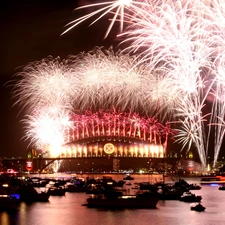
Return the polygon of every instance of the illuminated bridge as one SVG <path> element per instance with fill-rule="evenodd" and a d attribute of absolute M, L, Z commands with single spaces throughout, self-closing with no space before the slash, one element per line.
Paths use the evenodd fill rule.
<path fill-rule="evenodd" d="M 137 114 L 119 113 L 115 111 L 107 113 L 103 111 L 101 111 L 94 113 L 87 111 L 83 114 L 75 114 L 71 120 L 74 124 L 64 135 L 66 140 L 64 145 L 57 154 L 52 154 L 52 152 L 47 150 L 43 151 L 36 151 L 32 149 L 28 151 L 26 163 L 28 167 L 32 168 L 35 161 L 42 162 L 40 167 L 43 169 L 55 161 L 63 159 L 67 160 L 71 159 L 98 158 L 114 158 L 115 160 L 119 158 L 164 158 L 166 155 L 167 144 L 169 136 L 173 136 L 175 133 L 170 127 L 168 123 L 164 125 L 158 122 L 156 118 L 141 117 Z"/>
<path fill-rule="evenodd" d="M 75 158 L 98 157 L 105 157 L 109 156 L 114 157 L 136 157 L 140 158 L 147 157 L 153 157 L 160 158 L 164 157 L 164 153 L 165 149 L 163 144 L 159 144 L 149 143 L 145 141 L 136 138 L 116 136 L 101 136 L 99 137 L 87 138 L 67 144 L 60 153 L 59 157 L 62 158 Z"/>
<path fill-rule="evenodd" d="M 157 118 L 140 117 L 140 115 L 136 113 L 121 113 L 114 111 L 108 113 L 103 111 L 101 111 L 94 113 L 87 111 L 83 115 L 75 114 L 72 119 L 74 124 L 72 129 L 68 132 L 67 138 L 68 136 L 67 145 L 66 143 L 57 157 L 73 157 L 77 158 L 84 157 L 105 157 L 109 155 L 113 157 L 142 157 L 163 158 L 167 147 L 168 137 L 175 134 L 170 127 L 168 123 L 164 125 L 158 122 Z"/>

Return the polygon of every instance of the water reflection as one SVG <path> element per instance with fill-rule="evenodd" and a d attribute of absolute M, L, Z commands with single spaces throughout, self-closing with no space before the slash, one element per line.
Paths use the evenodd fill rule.
<path fill-rule="evenodd" d="M 213 187 L 204 185 L 201 190 L 196 190 L 192 192 L 202 196 L 202 203 L 206 208 L 205 212 L 196 212 L 190 210 L 190 203 L 188 203 L 177 201 L 159 201 L 156 209 L 135 209 L 109 210 L 89 208 L 81 205 L 86 202 L 87 194 L 83 193 L 68 193 L 64 196 L 50 196 L 49 202 L 37 202 L 30 204 L 22 203 L 17 211 L 14 212 L 0 211 L 0 224 L 5 225 L 46 225 L 51 224 L 60 225 L 69 224 L 84 225 L 88 224 L 93 225 L 113 225 L 117 224 L 126 225 L 136 224 L 147 225 L 151 224 L 164 225 L 198 225 L 202 224 L 207 225 L 225 225 L 225 213 L 224 208 L 225 196 L 225 192 L 218 190 L 218 187 Z M 143 181 L 147 182 L 150 178 L 145 175 L 139 175 L 132 181 L 133 183 Z M 194 179 L 186 179 L 190 183 L 198 183 L 198 180 Z M 121 175 L 113 178 L 119 180 L 125 176 Z"/>

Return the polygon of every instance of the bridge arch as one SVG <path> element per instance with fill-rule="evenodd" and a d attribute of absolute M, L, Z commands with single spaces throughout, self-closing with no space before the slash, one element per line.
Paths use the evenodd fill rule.
<path fill-rule="evenodd" d="M 163 145 L 153 143 L 145 142 L 141 140 L 127 137 L 109 136 L 100 136 L 102 137 L 88 138 L 77 141 L 69 143 L 64 147 L 60 154 L 60 157 L 73 157 L 77 158 L 84 157 L 84 158 L 89 157 L 105 157 L 109 156 L 114 157 L 127 157 L 146 158 L 144 157 L 151 158 L 163 158 L 164 156 L 165 150 Z"/>
<path fill-rule="evenodd" d="M 175 133 L 170 127 L 169 123 L 163 124 L 158 121 L 155 117 L 142 116 L 137 113 L 130 113 L 117 111 L 114 109 L 108 111 L 100 110 L 96 112 L 88 111 L 81 113 L 74 114 L 71 118 L 73 125 L 67 136 L 67 142 L 60 153 L 60 156 L 69 157 L 104 157 L 108 155 L 111 155 L 115 157 L 155 157 L 160 158 L 164 157 L 167 146 L 168 138 L 169 136 L 173 136 Z M 105 150 L 111 146 L 111 153 Z"/>

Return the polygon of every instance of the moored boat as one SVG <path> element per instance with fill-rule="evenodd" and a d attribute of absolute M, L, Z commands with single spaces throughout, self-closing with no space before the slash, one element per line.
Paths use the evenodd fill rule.
<path fill-rule="evenodd" d="M 67 192 L 86 192 L 86 184 L 84 180 L 85 179 L 73 179 L 69 182 L 68 182 L 64 185 L 66 193 Z"/>
<path fill-rule="evenodd" d="M 52 196 L 65 196 L 66 191 L 65 186 L 60 185 L 60 183 L 56 182 L 48 182 L 50 183 L 46 186 L 47 190 L 47 193 Z"/>
<path fill-rule="evenodd" d="M 65 188 L 59 187 L 49 187 L 47 193 L 52 196 L 65 196 L 65 192 L 66 192 Z"/>
<path fill-rule="evenodd" d="M 206 208 L 200 203 L 196 204 L 192 204 L 191 206 L 191 210 L 198 211 L 198 212 L 205 211 Z"/>
<path fill-rule="evenodd" d="M 223 185 L 219 187 L 218 190 L 225 190 L 225 185 Z"/>
<path fill-rule="evenodd" d="M 8 183 L 3 183 L 5 184 L 0 184 L 0 210 L 6 210 L 17 209 L 20 203 L 20 195 L 16 193 L 10 192 L 12 191 Z"/>
<path fill-rule="evenodd" d="M 180 201 L 187 202 L 200 202 L 202 198 L 203 197 L 193 194 L 195 193 L 188 192 L 184 192 L 182 196 L 180 197 Z"/>
<path fill-rule="evenodd" d="M 223 176 L 204 176 L 206 177 L 202 177 L 200 180 L 200 184 L 203 185 L 218 185 L 225 184 L 225 177 Z"/>
<path fill-rule="evenodd" d="M 68 182 L 65 186 L 65 191 L 68 192 L 86 192 L 86 186 L 79 186 L 73 183 Z"/>
<path fill-rule="evenodd" d="M 153 193 L 145 192 L 141 194 L 131 195 L 116 194 L 110 195 L 94 195 L 88 198 L 87 200 L 87 204 L 83 204 L 89 207 L 100 208 L 156 208 L 157 204 L 159 200 L 159 197 Z"/>
<path fill-rule="evenodd" d="M 189 190 L 201 190 L 202 187 L 200 185 L 194 184 L 190 184 L 189 186 Z"/>
<path fill-rule="evenodd" d="M 126 176 L 122 179 L 125 180 L 134 180 L 134 176 L 133 178 L 130 174 L 126 174 Z"/>
<path fill-rule="evenodd" d="M 18 187 L 18 192 L 20 195 L 20 201 L 25 202 L 44 202 L 49 200 L 50 194 L 44 191 L 38 192 L 33 186 L 29 185 L 22 185 Z"/>
<path fill-rule="evenodd" d="M 0 210 L 6 210 L 17 209 L 18 206 L 19 208 L 20 202 L 19 197 L 17 197 L 13 195 L 9 194 L 8 196 L 8 194 L 2 195 L 0 193 Z"/>

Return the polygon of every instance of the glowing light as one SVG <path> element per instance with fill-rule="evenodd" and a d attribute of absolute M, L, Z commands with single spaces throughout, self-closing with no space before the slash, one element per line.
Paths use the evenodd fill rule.
<path fill-rule="evenodd" d="M 96 22 L 108 14 L 113 15 L 113 17 L 109 19 L 111 21 L 109 26 L 106 32 L 105 37 L 106 38 L 109 34 L 113 26 L 116 21 L 120 21 L 120 28 L 121 32 L 123 30 L 124 18 L 125 9 L 129 9 L 127 10 L 132 11 L 136 9 L 142 5 L 144 5 L 144 3 L 138 1 L 132 0 L 113 0 L 115 1 L 111 1 L 98 3 L 87 5 L 81 6 L 83 7 L 76 8 L 76 10 L 95 7 L 99 8 L 95 11 L 81 17 L 72 21 L 65 26 L 69 26 L 69 28 L 65 30 L 62 34 L 62 35 L 66 33 L 81 23 L 88 19 L 97 16 L 95 15 L 99 15 L 90 25 L 94 24 Z"/>
<path fill-rule="evenodd" d="M 151 81 L 154 78 L 147 71 L 144 65 L 133 67 L 136 62 L 136 58 L 120 52 L 114 53 L 112 49 L 107 50 L 96 47 L 94 50 L 87 53 L 81 53 L 76 56 L 71 56 L 67 59 L 61 62 L 59 58 L 55 59 L 51 57 L 44 59 L 39 62 L 30 63 L 24 67 L 23 71 L 17 74 L 20 79 L 16 85 L 14 91 L 14 97 L 17 99 L 16 104 L 22 105 L 28 114 L 23 121 L 26 128 L 26 133 L 25 138 L 31 140 L 31 144 L 36 146 L 36 148 L 46 151 L 55 156 L 61 152 L 60 150 L 65 143 L 92 135 L 97 132 L 105 135 L 113 133 L 115 135 L 123 132 L 123 136 L 127 135 L 127 122 L 126 117 L 122 116 L 114 110 L 109 113 L 100 110 L 97 114 L 86 110 L 91 108 L 95 111 L 101 108 L 105 109 L 118 108 L 122 111 L 128 111 L 131 113 L 134 111 L 141 110 L 147 115 L 153 114 L 152 108 L 155 108 L 156 100 L 151 100 L 148 94 Z M 138 136 L 146 141 L 147 129 L 145 126 L 145 119 L 133 113 L 129 129 L 129 136 L 134 137 Z M 84 125 L 89 112 L 91 116 L 91 120 L 88 127 Z M 72 115 L 78 110 L 85 113 L 76 118 Z M 140 125 L 143 124 L 144 132 L 140 133 Z M 119 123 L 116 127 L 111 125 Z M 70 135 L 72 129 L 73 136 Z M 150 91 L 154 90 L 153 86 Z M 154 86 L 157 83 L 153 82 Z"/>
<path fill-rule="evenodd" d="M 114 107 L 122 112 L 134 112 L 139 110 L 150 117 L 156 113 L 162 120 L 169 117 L 179 123 L 177 141 L 181 143 L 183 148 L 188 146 L 188 150 L 196 146 L 202 165 L 206 169 L 206 160 L 208 152 L 211 126 L 215 126 L 214 155 L 214 167 L 216 163 L 224 136 L 224 98 L 224 67 L 225 39 L 224 35 L 225 25 L 225 9 L 223 1 L 217 0 L 206 1 L 198 0 L 180 0 L 176 1 L 168 0 L 159 1 L 141 0 L 117 0 L 83 6 L 77 9 L 97 8 L 98 9 L 71 22 L 65 33 L 89 18 L 93 18 L 92 24 L 105 17 L 110 18 L 110 24 L 106 32 L 105 38 L 118 20 L 121 33 L 117 35 L 122 39 L 121 44 L 128 46 L 116 54 L 112 50 L 104 51 L 100 48 L 88 53 L 81 53 L 62 62 L 53 59 L 29 64 L 22 73 L 23 79 L 18 84 L 14 93 L 18 100 L 16 104 L 21 104 L 28 112 L 27 122 L 28 128 L 28 137 L 49 145 L 48 141 L 36 136 L 34 129 L 32 134 L 29 128 L 31 121 L 40 120 L 42 114 L 50 119 L 60 117 L 57 112 L 62 112 L 64 116 L 72 115 L 77 109 L 84 111 L 90 108 L 96 112 L 100 109 L 110 109 Z M 96 134 L 118 134 L 122 133 L 130 137 L 149 138 L 151 143 L 155 141 L 156 129 L 147 136 L 147 128 L 140 125 L 145 124 L 139 116 L 134 114 L 129 129 L 125 130 L 126 125 L 124 121 L 114 118 L 107 114 L 108 128 L 103 120 L 95 114 L 97 119 L 92 119 L 88 128 L 76 121 L 71 129 L 71 124 L 65 125 L 62 121 L 60 126 L 54 124 L 55 129 L 63 131 L 61 134 L 57 133 L 59 140 L 58 146 L 71 140 L 68 130 L 74 130 L 72 139 L 77 139 Z M 205 107 L 210 97 L 212 97 L 212 109 L 208 114 L 204 114 Z M 137 155 L 141 152 L 135 146 L 132 154 Z M 50 104 L 56 112 L 50 114 Z M 41 111 L 48 106 L 48 114 Z M 31 127 L 37 126 L 32 122 Z M 111 125 L 117 123 L 117 127 Z M 208 130 L 206 125 L 210 125 Z"/>
<path fill-rule="evenodd" d="M 148 63 L 148 71 L 156 76 L 161 81 L 157 83 L 158 89 L 152 90 L 153 85 L 149 85 L 149 91 L 146 91 L 146 96 L 157 99 L 158 108 L 166 111 L 171 110 L 180 121 L 181 125 L 178 139 L 183 146 L 188 145 L 188 149 L 195 145 L 199 154 L 203 167 L 206 168 L 206 160 L 208 152 L 211 129 L 211 125 L 215 126 L 214 155 L 214 167 L 217 160 L 221 147 L 222 141 L 224 137 L 224 88 L 221 73 L 223 75 L 225 42 L 224 32 L 225 26 L 225 11 L 224 2 L 220 0 L 202 1 L 204 0 L 177 0 L 179 1 L 165 0 L 161 1 L 157 0 L 152 1 L 148 0 L 130 1 L 119 1 L 104 2 L 81 7 L 102 7 L 91 13 L 74 21 L 75 23 L 71 28 L 75 27 L 81 22 L 89 18 L 98 14 L 98 18 L 93 21 L 92 24 L 109 14 L 113 13 L 114 16 L 106 33 L 106 37 L 117 19 L 126 28 L 118 37 L 123 38 L 122 43 L 127 45 L 123 51 L 133 52 L 140 60 L 137 64 Z M 212 111 L 206 116 L 202 113 L 211 95 L 213 103 Z M 166 100 L 171 104 L 165 104 Z M 210 125 L 208 130 L 206 125 Z"/>

